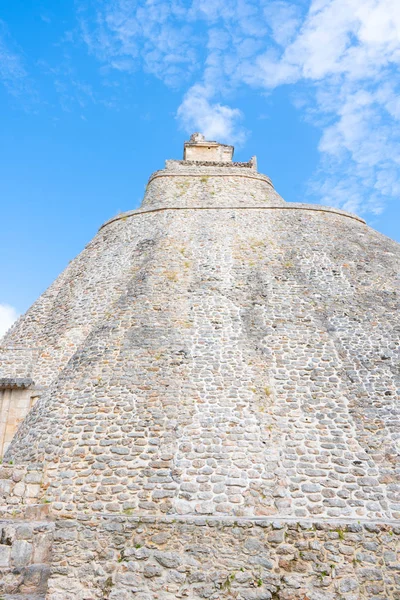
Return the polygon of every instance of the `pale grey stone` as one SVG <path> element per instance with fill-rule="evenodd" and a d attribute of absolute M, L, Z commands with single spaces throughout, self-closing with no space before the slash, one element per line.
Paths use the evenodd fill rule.
<path fill-rule="evenodd" d="M 33 548 L 32 543 L 25 540 L 16 540 L 12 546 L 11 555 L 11 559 L 13 563 L 16 567 L 24 567 L 28 565 L 32 556 Z"/>
<path fill-rule="evenodd" d="M 2 526 L 0 545 L 6 562 L 13 557 L 5 577 L 11 590 L 27 584 L 52 600 L 86 600 L 86 596 L 153 600 L 155 596 L 217 599 L 228 588 L 240 598 L 308 596 L 314 600 L 337 600 L 337 594 L 388 594 L 398 589 L 396 556 L 399 530 L 394 525 L 400 517 L 400 495 L 397 480 L 400 448 L 399 415 L 399 246 L 345 211 L 315 205 L 284 203 L 267 177 L 257 172 L 255 161 L 232 164 L 230 148 L 195 138 L 190 145 L 193 161 L 168 161 L 165 169 L 151 176 L 141 208 L 112 218 L 5 337 L 0 348 L 0 394 L 9 395 L 18 413 L 19 430 L 0 469 L 1 513 L 19 523 L 18 539 Z M 22 423 L 34 393 L 41 397 Z M 225 162 L 206 161 L 207 156 L 228 157 Z M 46 592 L 46 571 L 51 563 L 51 575 Z"/>
<path fill-rule="evenodd" d="M 0 567 L 3 568 L 9 567 L 10 560 L 11 554 L 11 550 L 10 546 L 0 545 Z"/>

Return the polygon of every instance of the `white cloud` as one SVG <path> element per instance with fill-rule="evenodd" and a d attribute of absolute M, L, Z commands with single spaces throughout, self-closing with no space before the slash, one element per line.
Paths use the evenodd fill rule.
<path fill-rule="evenodd" d="M 305 89 L 301 109 L 304 117 L 322 130 L 319 148 L 321 161 L 309 188 L 317 200 L 363 212 L 379 212 L 398 192 L 400 177 L 400 137 L 398 133 L 400 116 L 400 2 L 396 0 L 299 0 L 290 2 L 283 0 L 195 0 L 191 2 L 155 0 L 96 0 L 96 23 L 86 15 L 81 18 L 84 38 L 91 52 L 110 68 L 131 71 L 140 67 L 163 80 L 166 84 L 185 89 L 177 114 L 180 124 L 187 133 L 200 129 L 208 137 L 239 143 L 245 138 L 241 110 L 230 106 L 237 90 L 248 88 L 269 91 L 281 85 L 291 85 L 296 92 L 299 84 Z"/>
<path fill-rule="evenodd" d="M 5 304 L 0 304 L 0 339 L 4 335 L 19 316 L 19 315 L 15 308 L 9 305 Z"/>
<path fill-rule="evenodd" d="M 223 95 L 237 87 L 237 73 L 243 57 L 250 59 L 263 49 L 263 37 L 269 33 L 265 20 L 263 4 L 246 0 L 216 0 L 211 3 L 204 0 L 197 0 L 187 3 L 176 0 L 167 3 L 163 0 L 133 2 L 129 0 L 104 0 L 93 4 L 97 20 L 90 19 L 90 14 L 82 10 L 80 16 L 82 35 L 90 52 L 110 68 L 132 72 L 140 68 L 160 78 L 169 86 L 181 88 L 195 77 L 198 81 L 187 89 L 177 113 L 180 123 L 188 134 L 199 128 L 206 136 L 218 137 L 222 140 L 240 143 L 245 138 L 245 130 L 240 126 L 241 112 L 237 108 L 228 106 L 223 100 Z"/>
<path fill-rule="evenodd" d="M 293 41 L 282 48 L 280 58 L 271 59 L 267 54 L 258 58 L 258 65 L 268 65 L 271 71 L 273 66 L 277 73 L 270 82 L 262 69 L 259 73 L 259 82 L 265 84 L 290 83 L 301 78 L 317 81 L 333 75 L 343 76 L 351 80 L 361 80 L 367 77 L 376 77 L 389 63 L 398 63 L 400 58 L 400 5 L 397 0 L 313 0 L 307 15 L 301 24 Z M 257 65 L 252 71 L 257 72 Z"/>
<path fill-rule="evenodd" d="M 242 143 L 244 134 L 238 123 L 242 117 L 242 113 L 238 109 L 216 103 L 212 103 L 209 98 L 212 97 L 212 92 L 202 85 L 197 84 L 192 87 L 185 96 L 178 110 L 177 115 L 182 122 L 184 127 L 187 131 L 200 131 L 205 135 L 206 139 L 212 140 L 216 139 L 222 142 L 228 142 Z"/>
<path fill-rule="evenodd" d="M 272 89 L 283 84 L 307 84 L 313 92 L 312 100 L 301 106 L 310 121 L 323 128 L 319 146 L 321 165 L 309 186 L 317 200 L 322 198 L 325 203 L 346 207 L 358 212 L 381 212 L 386 202 L 398 194 L 400 178 L 400 140 L 399 129 L 400 111 L 399 92 L 400 38 L 400 3 L 396 0 L 313 0 L 306 15 L 289 43 L 273 35 L 279 46 L 269 47 L 253 61 L 247 63 L 245 81 L 254 87 Z M 274 16 L 276 22 L 282 17 Z"/>

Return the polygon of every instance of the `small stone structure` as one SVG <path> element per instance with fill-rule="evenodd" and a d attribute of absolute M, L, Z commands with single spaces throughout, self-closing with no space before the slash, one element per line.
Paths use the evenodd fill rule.
<path fill-rule="evenodd" d="M 0 456 L 3 456 L 7 448 L 14 436 L 20 424 L 34 404 L 37 397 L 36 393 L 32 394 L 32 387 L 34 383 L 30 378 L 17 378 L 12 377 L 0 379 Z"/>
<path fill-rule="evenodd" d="M 199 133 L 195 133 L 191 136 L 190 141 L 184 143 L 184 155 L 183 157 L 184 161 L 230 163 L 232 160 L 234 148 L 232 146 L 220 144 L 214 141 L 206 141 L 203 135 Z"/>
<path fill-rule="evenodd" d="M 0 440 L 3 448 L 27 413 L 5 454 L 0 477 L 0 592 L 7 598 L 45 598 L 49 600 L 170 600 L 174 598 L 258 600 L 400 600 L 400 518 L 399 334 L 400 247 L 345 211 L 316 205 L 286 203 L 276 192 L 269 178 L 257 172 L 256 160 L 232 163 L 233 149 L 195 134 L 185 144 L 183 161 L 168 160 L 164 169 L 151 175 L 141 208 L 114 217 L 101 227 L 98 234 L 2 340 L 0 351 Z"/>

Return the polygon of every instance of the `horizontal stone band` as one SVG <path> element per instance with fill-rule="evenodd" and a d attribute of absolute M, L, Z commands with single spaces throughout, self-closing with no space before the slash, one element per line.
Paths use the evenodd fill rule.
<path fill-rule="evenodd" d="M 294 204 L 282 205 L 254 206 L 191 206 L 193 207 L 179 206 L 174 207 L 172 206 L 158 207 L 147 209 L 139 209 L 125 212 L 112 218 L 104 223 L 99 229 L 101 229 L 115 221 L 143 214 L 171 210 L 298 210 L 331 213 L 353 219 L 362 223 L 362 224 L 366 224 L 365 220 L 353 214 L 347 212 L 318 205 L 302 205 L 292 203 Z"/>
<path fill-rule="evenodd" d="M 148 185 L 152 181 L 157 178 L 170 177 L 191 177 L 189 178 L 198 177 L 202 178 L 223 177 L 228 177 L 226 176 L 253 179 L 264 182 L 273 187 L 271 179 L 264 175 L 256 173 L 254 174 L 249 174 L 238 171 L 233 172 L 219 173 L 208 171 L 197 172 L 193 171 L 171 171 L 170 172 L 164 171 L 157 171 L 151 175 L 148 181 Z"/>

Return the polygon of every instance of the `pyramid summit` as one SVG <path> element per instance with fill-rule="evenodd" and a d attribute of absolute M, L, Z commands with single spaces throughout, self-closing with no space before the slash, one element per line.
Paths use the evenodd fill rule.
<path fill-rule="evenodd" d="M 111 218 L 73 262 L 2 339 L 0 351 L 0 448 L 5 454 L 1 470 L 2 510 L 0 553 L 0 590 L 7 594 L 33 594 L 51 600 L 212 598 L 311 600 L 399 599 L 400 435 L 399 416 L 400 246 L 367 226 L 361 218 L 333 207 L 284 202 L 268 177 L 258 172 L 255 156 L 247 162 L 233 162 L 233 147 L 208 140 L 197 132 L 184 145 L 183 160 L 167 160 L 164 169 L 151 174 L 141 207 Z"/>

